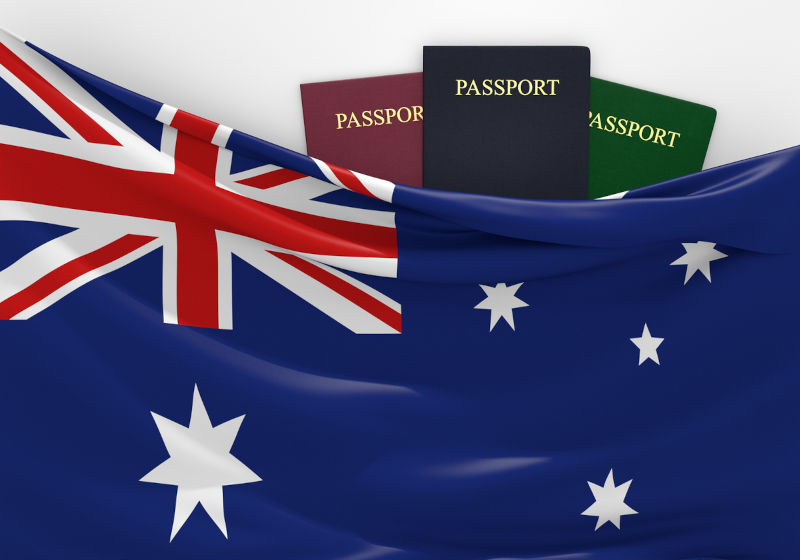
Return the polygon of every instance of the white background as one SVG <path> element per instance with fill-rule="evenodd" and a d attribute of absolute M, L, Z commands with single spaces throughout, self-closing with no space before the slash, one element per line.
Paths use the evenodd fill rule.
<path fill-rule="evenodd" d="M 666 3 L 641 0 L 485 1 L 350 1 L 140 0 L 1 0 L 0 25 L 73 64 L 140 93 L 299 151 L 306 151 L 298 83 L 416 71 L 421 70 L 423 44 L 530 45 L 587 45 L 592 51 L 592 75 L 709 105 L 719 110 L 706 168 L 800 143 L 800 1 L 674 0 Z"/>

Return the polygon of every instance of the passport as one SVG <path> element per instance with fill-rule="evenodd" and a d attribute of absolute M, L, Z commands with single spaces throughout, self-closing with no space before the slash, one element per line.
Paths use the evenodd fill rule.
<path fill-rule="evenodd" d="M 589 198 L 596 198 L 658 182 L 701 170 L 708 148 L 716 116 L 716 110 L 710 107 L 592 77 L 591 86 L 591 106 L 589 116 Z"/>
<path fill-rule="evenodd" d="M 586 121 L 590 98 L 590 53 L 587 47 L 536 46 L 480 47 L 425 46 L 423 52 L 423 103 L 425 110 L 423 133 L 423 185 L 430 188 L 522 198 L 553 199 L 586 199 L 588 188 L 589 134 Z"/>
<path fill-rule="evenodd" d="M 591 78 L 589 119 L 584 121 L 589 131 L 589 198 L 597 198 L 702 170 L 717 112 L 711 107 L 596 78 Z M 422 186 L 422 96 L 423 74 L 413 73 L 303 84 L 301 90 L 308 154 L 323 160 L 398 183 L 416 186 Z M 385 117 L 386 108 L 418 107 L 420 119 L 401 122 L 393 117 L 388 124 Z M 639 128 L 630 134 L 631 122 L 638 122 Z M 646 142 L 641 139 L 650 137 L 649 124 L 653 129 L 653 138 Z M 659 135 L 658 127 L 666 132 Z M 404 121 L 408 115 L 402 110 Z"/>
<path fill-rule="evenodd" d="M 422 186 L 422 73 L 412 73 L 365 78 L 300 84 L 308 155 L 366 174 L 411 186 Z"/>

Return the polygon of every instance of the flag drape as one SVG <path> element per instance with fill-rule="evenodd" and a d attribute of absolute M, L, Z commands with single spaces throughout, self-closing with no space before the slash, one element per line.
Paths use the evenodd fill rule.
<path fill-rule="evenodd" d="M 0 393 L 3 459 L 0 463 L 1 548 L 8 558 L 273 558 L 304 560 L 540 559 L 797 559 L 800 365 L 797 285 L 800 146 L 626 192 L 608 200 L 548 201 L 508 199 L 407 187 L 311 158 L 115 86 L 3 31 L 0 36 L 0 300 L 3 389 Z"/>

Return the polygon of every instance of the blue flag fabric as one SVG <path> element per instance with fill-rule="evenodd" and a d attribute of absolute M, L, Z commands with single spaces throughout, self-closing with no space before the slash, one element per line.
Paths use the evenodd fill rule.
<path fill-rule="evenodd" d="M 0 547 L 5 558 L 277 558 L 289 560 L 596 559 L 601 560 L 796 559 L 800 500 L 798 305 L 798 229 L 800 148 L 789 149 L 631 191 L 616 199 L 579 202 L 504 199 L 392 185 L 295 153 L 119 88 L 4 33 L 0 53 L 0 316 L 0 341 L 3 359 Z M 206 234 L 196 225 L 212 223 L 212 255 L 198 240 Z M 215 161 L 209 176 L 202 171 L 209 148 Z"/>

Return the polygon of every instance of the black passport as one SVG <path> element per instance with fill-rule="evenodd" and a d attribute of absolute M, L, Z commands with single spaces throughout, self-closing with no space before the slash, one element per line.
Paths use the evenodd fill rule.
<path fill-rule="evenodd" d="M 423 99 L 424 112 L 423 135 L 423 185 L 430 188 L 522 198 L 558 199 L 587 199 L 589 130 L 586 125 L 590 94 L 590 53 L 587 47 L 522 46 L 518 47 L 470 47 L 424 46 Z"/>

